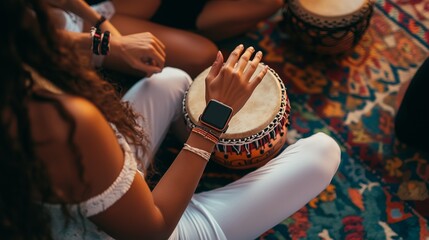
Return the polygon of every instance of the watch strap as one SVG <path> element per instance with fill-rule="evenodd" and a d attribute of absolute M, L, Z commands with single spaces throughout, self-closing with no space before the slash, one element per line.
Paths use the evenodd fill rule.
<path fill-rule="evenodd" d="M 196 125 L 196 129 L 197 128 L 201 129 L 212 135 L 218 139 L 220 139 L 220 137 L 222 134 L 223 133 L 207 126 L 202 123 L 201 124 L 203 125 Z"/>

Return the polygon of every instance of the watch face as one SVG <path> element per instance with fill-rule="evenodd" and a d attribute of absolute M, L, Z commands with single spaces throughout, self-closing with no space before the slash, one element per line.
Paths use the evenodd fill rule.
<path fill-rule="evenodd" d="M 229 107 L 219 102 L 212 100 L 207 104 L 207 105 L 202 115 L 200 120 L 204 123 L 209 125 L 217 129 L 222 130 L 224 129 L 229 120 L 232 113 L 232 108 Z"/>

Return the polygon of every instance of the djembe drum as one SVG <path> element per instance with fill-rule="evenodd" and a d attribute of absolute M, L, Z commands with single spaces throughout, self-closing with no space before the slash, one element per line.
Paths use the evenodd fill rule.
<path fill-rule="evenodd" d="M 289 125 L 290 105 L 285 86 L 280 78 L 270 67 L 268 72 L 241 110 L 230 120 L 228 129 L 222 136 L 212 155 L 212 160 L 226 167 L 234 169 L 240 169 L 255 168 L 261 166 L 267 162 L 279 152 L 286 141 L 287 126 Z M 185 95 L 183 102 L 183 110 L 186 122 L 189 128 L 193 128 L 198 120 L 206 105 L 205 94 L 205 79 L 210 69 L 210 67 L 198 75 Z M 256 76 L 262 69 L 264 65 L 260 64 L 259 65 L 253 76 Z"/>
<path fill-rule="evenodd" d="M 357 44 L 368 27 L 373 11 L 374 0 L 350 0 L 346 1 L 340 0 L 288 0 L 284 13 L 285 28 L 298 43 L 307 50 L 315 53 L 332 55 L 346 52 L 351 49 Z"/>

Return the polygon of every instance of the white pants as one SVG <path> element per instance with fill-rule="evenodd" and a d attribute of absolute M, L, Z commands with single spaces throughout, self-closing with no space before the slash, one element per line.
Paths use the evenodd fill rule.
<path fill-rule="evenodd" d="M 336 142 L 330 137 L 321 132 L 310 137 L 300 140 L 287 148 L 270 162 L 236 181 L 224 187 L 194 195 L 173 234 L 169 239 L 230 239 L 234 240 L 243 239 L 254 239 L 266 231 L 291 215 L 326 188 L 335 174 L 340 163 L 340 150 Z M 189 76 L 181 70 L 166 67 L 162 72 L 139 82 L 124 96 L 124 100 L 130 101 L 135 110 L 145 117 L 144 128 L 149 130 L 149 137 L 152 144 L 151 148 L 152 154 L 156 151 L 168 130 L 171 123 L 182 116 L 181 108 L 184 93 L 189 86 L 190 80 Z"/>

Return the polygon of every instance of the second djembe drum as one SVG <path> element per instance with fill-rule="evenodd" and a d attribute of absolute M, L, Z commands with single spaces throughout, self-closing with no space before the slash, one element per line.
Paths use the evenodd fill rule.
<path fill-rule="evenodd" d="M 359 42 L 369 25 L 373 10 L 374 0 L 349 0 L 345 1 L 341 0 L 288 0 L 284 12 L 284 21 L 286 30 L 297 43 L 305 49 L 311 52 L 322 54 L 334 55 L 346 52 L 350 50 Z"/>

